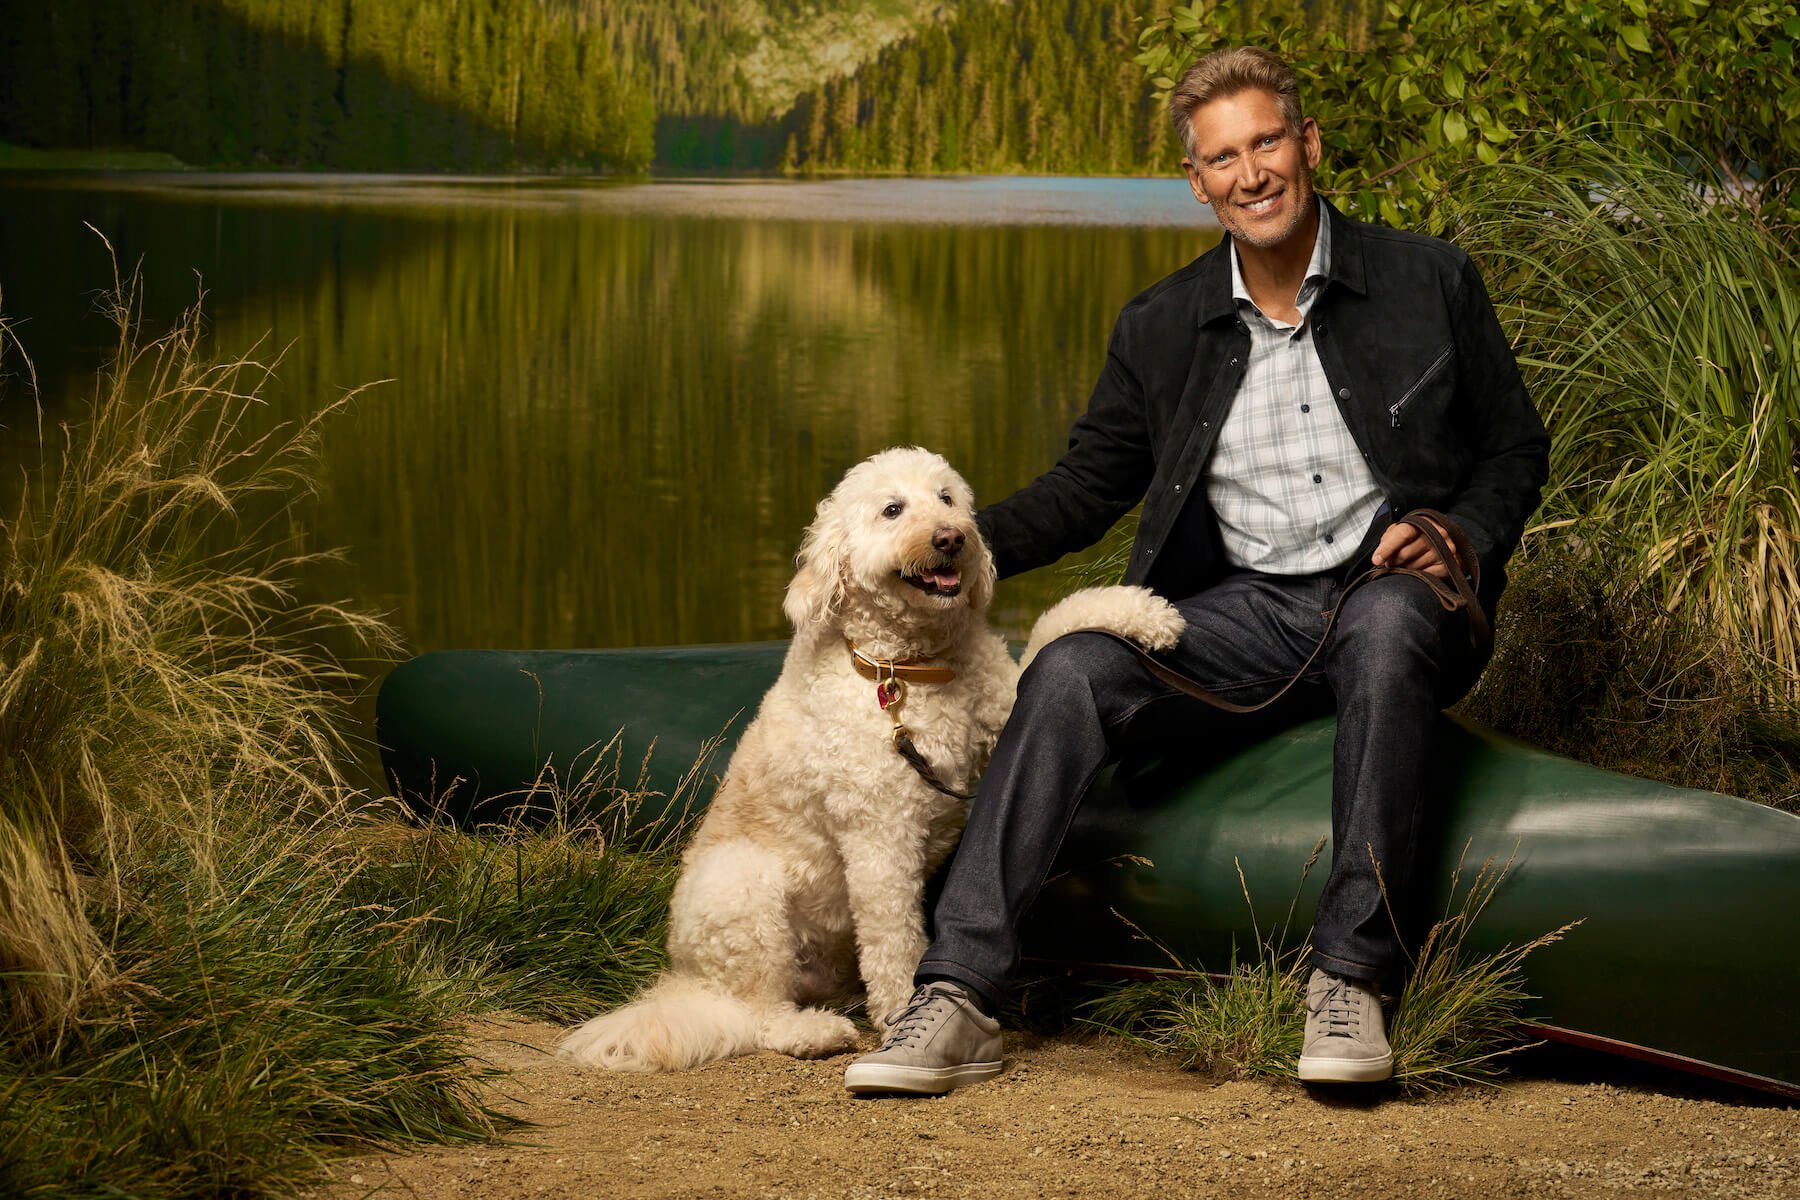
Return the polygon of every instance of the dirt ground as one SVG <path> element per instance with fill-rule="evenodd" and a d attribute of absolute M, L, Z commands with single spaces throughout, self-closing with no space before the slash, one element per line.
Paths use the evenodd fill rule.
<path fill-rule="evenodd" d="M 678 1075 L 617 1075 L 570 1068 L 547 1053 L 559 1030 L 539 1023 L 500 1023 L 475 1030 L 479 1051 L 507 1073 L 495 1083 L 494 1106 L 534 1123 L 500 1144 L 347 1159 L 332 1164 L 315 1200 L 372 1196 L 483 1200 L 523 1198 L 776 1197 L 1282 1197 L 1601 1197 L 1658 1196 L 1800 1198 L 1800 1107 L 1737 1091 L 1587 1060 L 1536 1060 L 1505 1086 L 1408 1101 L 1385 1090 L 1348 1097 L 1256 1082 L 1219 1082 L 1178 1069 L 1111 1040 L 1010 1035 L 1003 1076 L 938 1098 L 853 1099 L 840 1086 L 848 1056 L 809 1062 L 761 1054 Z"/>

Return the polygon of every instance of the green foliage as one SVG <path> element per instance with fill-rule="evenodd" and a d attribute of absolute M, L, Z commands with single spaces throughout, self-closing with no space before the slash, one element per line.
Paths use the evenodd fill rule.
<path fill-rule="evenodd" d="M 343 1145 L 487 1139 L 498 1127 L 477 1091 L 486 1071 L 466 1054 L 463 1021 L 498 1007 L 556 1018 L 586 1015 L 625 996 L 657 967 L 679 828 L 650 841 L 626 836 L 635 798 L 602 772 L 580 797 L 553 798 L 559 815 L 592 798 L 594 818 L 476 836 L 400 824 L 344 787 L 337 690 L 349 674 L 315 648 L 315 639 L 348 629 L 380 649 L 387 633 L 368 617 L 291 599 L 296 576 L 313 561 L 291 539 L 286 507 L 309 489 L 317 421 L 258 431 L 253 411 L 269 369 L 247 359 L 212 365 L 201 358 L 198 308 L 161 339 L 139 342 L 135 279 L 108 300 L 120 339 L 83 422 L 62 431 L 60 454 L 28 479 L 16 513 L 0 529 L 0 1195 L 261 1196 L 288 1193 Z"/>
<path fill-rule="evenodd" d="M 1521 368 L 1553 435 L 1551 483 L 1539 519 L 1549 537 L 1612 564 L 1625 597 L 1640 590 L 1648 605 L 1716 632 L 1777 695 L 1800 701 L 1800 260 L 1751 202 L 1722 181 L 1694 173 L 1692 155 L 1676 160 L 1575 135 L 1547 144 L 1535 160 L 1505 163 L 1458 176 L 1436 209 L 1437 218 L 1482 265 L 1504 324 L 1520 349 Z"/>
<path fill-rule="evenodd" d="M 606 28 L 566 6 L 487 0 L 351 0 L 326 5 L 304 0 L 77 0 L 67 4 L 10 7 L 0 29 L 0 137 L 26 145 L 95 150 L 129 147 L 170 153 L 189 163 L 387 169 L 475 169 L 528 165 L 642 171 L 652 155 L 653 114 L 647 93 L 621 76 Z"/>
<path fill-rule="evenodd" d="M 1492 664 L 1458 711 L 1556 753 L 1646 778 L 1729 794 L 1791 810 L 1800 807 L 1800 707 L 1768 695 L 1767 680 L 1717 628 L 1661 606 L 1655 593 L 1577 539 L 1534 534 L 1514 557 Z"/>
<path fill-rule="evenodd" d="M 1800 134 L 1790 116 L 1800 109 L 1800 79 L 1793 62 L 1800 12 L 1790 0 L 1451 0 L 1390 0 L 1366 40 L 1280 14 L 1247 31 L 1239 4 L 1203 0 L 1161 18 L 1144 31 L 1136 60 L 1164 97 L 1185 67 L 1210 49 L 1251 39 L 1287 57 L 1299 75 L 1302 103 L 1320 122 L 1326 148 L 1321 180 L 1366 218 L 1411 225 L 1465 165 L 1532 157 L 1550 137 L 1597 122 L 1622 148 L 1654 145 L 1669 137 L 1692 146 L 1728 178 L 1778 210 L 1794 205 L 1791 167 L 1800 157 Z"/>

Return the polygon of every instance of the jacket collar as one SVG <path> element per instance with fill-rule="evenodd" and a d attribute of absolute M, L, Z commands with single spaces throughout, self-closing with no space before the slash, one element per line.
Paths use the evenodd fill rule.
<path fill-rule="evenodd" d="M 1330 260 L 1327 267 L 1327 287 L 1342 286 L 1362 295 L 1367 293 L 1360 223 L 1348 218 L 1326 199 L 1319 197 L 1324 218 L 1330 223 Z M 1217 247 L 1202 258 L 1199 275 L 1199 299 L 1197 323 L 1204 326 L 1223 319 L 1236 319 L 1236 306 L 1232 291 L 1232 260 L 1228 237 L 1222 239 Z"/>

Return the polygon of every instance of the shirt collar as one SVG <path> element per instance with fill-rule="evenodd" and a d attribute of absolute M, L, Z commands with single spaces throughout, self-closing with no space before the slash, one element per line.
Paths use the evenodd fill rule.
<path fill-rule="evenodd" d="M 1236 318 L 1236 305 L 1231 292 L 1236 252 L 1227 236 L 1198 260 L 1195 279 L 1199 293 L 1196 304 L 1196 323 L 1203 326 L 1216 321 Z M 1331 226 L 1328 277 L 1333 287 L 1344 287 L 1359 295 L 1367 295 L 1358 223 L 1345 217 L 1322 195 L 1318 198 L 1323 224 Z"/>
<path fill-rule="evenodd" d="M 1311 304 L 1330 275 L 1331 257 L 1331 241 L 1330 222 L 1322 199 L 1315 199 L 1315 207 L 1318 217 L 1314 244 L 1296 300 L 1296 306 L 1300 311 L 1303 320 Z M 1234 239 L 1227 237 L 1229 246 L 1231 293 L 1235 301 L 1254 305 L 1242 277 L 1237 247 Z"/>

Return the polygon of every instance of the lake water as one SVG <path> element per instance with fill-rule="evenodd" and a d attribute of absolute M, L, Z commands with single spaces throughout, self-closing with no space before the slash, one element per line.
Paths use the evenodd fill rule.
<path fill-rule="evenodd" d="M 149 324 L 166 323 L 204 282 L 216 351 L 285 347 L 270 412 L 293 417 L 368 381 L 382 380 L 327 429 L 321 497 L 306 519 L 317 544 L 346 547 L 349 565 L 317 587 L 390 614 L 413 649 L 686 644 L 785 637 L 780 601 L 800 534 L 818 500 L 849 465 L 883 446 L 913 442 L 941 451 L 992 501 L 1052 464 L 1098 370 L 1112 320 L 1123 301 L 1216 242 L 1218 231 L 1178 179 L 739 180 L 616 184 L 564 180 L 298 176 L 0 176 L 0 300 L 38 364 L 53 416 L 109 342 L 92 300 L 112 279 L 99 229 L 127 264 L 142 260 Z M 995 618 L 1015 635 L 1069 583 L 1050 569 L 1002 585 Z M 0 438 L 30 435 L 14 380 Z"/>

